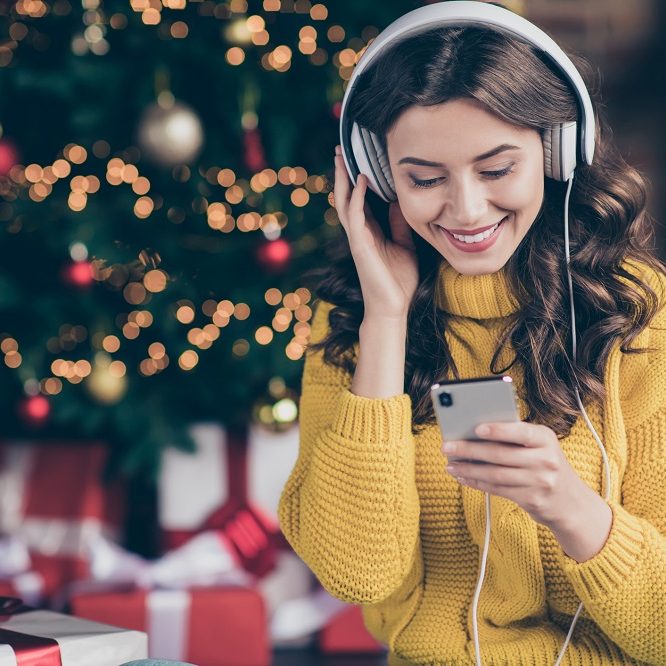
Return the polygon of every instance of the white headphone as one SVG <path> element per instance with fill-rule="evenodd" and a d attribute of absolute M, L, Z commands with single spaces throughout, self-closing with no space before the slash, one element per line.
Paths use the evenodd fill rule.
<path fill-rule="evenodd" d="M 496 30 L 521 40 L 537 48 L 548 56 L 570 83 L 579 103 L 580 125 L 574 121 L 559 123 L 544 130 L 543 136 L 545 176 L 560 181 L 567 181 L 578 163 L 592 164 L 595 145 L 595 120 L 589 93 L 576 67 L 551 37 L 527 20 L 504 8 L 473 0 L 454 0 L 421 7 L 400 17 L 379 34 L 366 50 L 355 67 L 342 102 L 340 121 L 340 143 L 345 166 L 354 185 L 360 172 L 368 176 L 368 186 L 386 202 L 396 201 L 397 197 L 388 159 L 377 136 L 349 119 L 349 101 L 358 85 L 360 75 L 373 64 L 386 49 L 398 42 L 438 27 L 484 27 Z"/>
<path fill-rule="evenodd" d="M 340 143 L 346 168 L 354 186 L 360 173 L 367 175 L 369 188 L 386 202 L 396 201 L 397 197 L 388 159 L 377 136 L 349 119 L 348 103 L 359 83 L 359 76 L 389 47 L 400 41 L 439 27 L 449 26 L 490 28 L 521 40 L 545 53 L 570 83 L 578 101 L 580 122 L 563 122 L 545 129 L 542 135 L 544 151 L 544 173 L 551 179 L 568 182 L 564 208 L 564 232 L 566 267 L 568 280 L 572 334 L 572 359 L 576 360 L 576 333 L 573 288 L 570 267 L 568 209 L 575 168 L 580 163 L 592 164 L 595 145 L 595 120 L 589 93 L 578 71 L 565 53 L 546 33 L 525 19 L 504 8 L 475 0 L 452 0 L 418 8 L 404 15 L 391 24 L 372 42 L 356 65 L 343 98 L 340 121 Z M 479 575 L 473 599 L 473 623 L 476 665 L 481 666 L 481 660 L 477 621 L 477 605 L 484 578 L 489 547 L 491 515 L 490 496 L 485 493 L 486 531 Z M 610 497 L 610 466 L 604 446 L 586 412 L 575 386 L 577 404 L 587 426 L 600 449 L 604 465 L 604 500 Z M 554 666 L 560 665 L 583 606 L 581 602 L 576 612 Z"/>

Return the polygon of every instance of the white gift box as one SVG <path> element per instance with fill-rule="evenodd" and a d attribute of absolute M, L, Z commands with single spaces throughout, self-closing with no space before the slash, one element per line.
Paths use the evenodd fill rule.
<path fill-rule="evenodd" d="M 159 523 L 164 530 L 181 530 L 196 529 L 215 510 L 229 500 L 229 487 L 227 475 L 227 431 L 220 423 L 200 423 L 191 427 L 190 431 L 195 442 L 196 452 L 191 453 L 169 448 L 164 451 L 158 485 L 159 499 L 158 503 Z M 248 500 L 277 523 L 278 506 L 280 495 L 298 457 L 299 429 L 297 424 L 286 432 L 275 433 L 257 425 L 251 425 L 248 434 L 247 463 L 247 486 Z"/>
<path fill-rule="evenodd" d="M 44 638 L 55 639 L 59 646 L 62 666 L 114 666 L 135 659 L 147 658 L 148 642 L 147 633 L 125 629 L 45 610 L 35 610 L 15 614 L 0 620 L 0 666 L 16 666 L 19 662 L 12 646 L 7 643 L 2 630 Z M 48 657 L 39 664 L 49 664 Z"/>

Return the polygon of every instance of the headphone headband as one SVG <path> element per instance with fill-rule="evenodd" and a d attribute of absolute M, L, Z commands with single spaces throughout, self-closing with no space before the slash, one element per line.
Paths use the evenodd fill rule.
<path fill-rule="evenodd" d="M 526 19 L 504 8 L 475 0 L 452 0 L 418 8 L 398 18 L 379 34 L 366 50 L 356 65 L 343 97 L 340 120 L 340 144 L 347 169 L 350 175 L 359 172 L 356 164 L 350 164 L 353 154 L 351 139 L 352 130 L 348 110 L 348 103 L 361 74 L 370 67 L 387 48 L 398 42 L 438 27 L 453 26 L 467 26 L 491 28 L 521 40 L 545 53 L 568 80 L 578 100 L 581 117 L 578 124 L 580 156 L 589 166 L 592 162 L 595 145 L 595 120 L 589 93 L 577 69 L 570 59 L 551 37 Z"/>

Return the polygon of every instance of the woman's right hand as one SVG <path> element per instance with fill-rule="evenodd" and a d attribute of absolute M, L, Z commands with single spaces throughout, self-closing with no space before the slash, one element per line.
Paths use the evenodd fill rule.
<path fill-rule="evenodd" d="M 387 239 L 365 201 L 367 177 L 361 173 L 351 194 L 352 185 L 342 157 L 340 147 L 336 145 L 334 198 L 335 206 L 340 221 L 347 235 L 352 255 L 359 277 L 364 303 L 364 318 L 389 319 L 406 319 L 410 303 L 418 285 L 419 272 L 412 231 L 404 217 L 397 202 L 392 202 L 389 207 L 389 220 L 392 239 Z"/>

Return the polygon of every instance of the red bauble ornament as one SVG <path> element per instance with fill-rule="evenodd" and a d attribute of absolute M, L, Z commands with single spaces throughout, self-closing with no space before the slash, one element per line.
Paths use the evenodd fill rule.
<path fill-rule="evenodd" d="M 252 172 L 259 172 L 266 168 L 266 163 L 263 146 L 261 141 L 261 137 L 258 128 L 244 131 L 244 159 L 247 169 Z"/>
<path fill-rule="evenodd" d="M 62 274 L 63 280 L 69 284 L 81 288 L 86 288 L 93 284 L 94 279 L 93 276 L 94 273 L 92 264 L 87 261 L 78 261 L 70 264 L 63 269 Z"/>
<path fill-rule="evenodd" d="M 18 151 L 15 147 L 12 142 L 5 139 L 0 141 L 0 177 L 8 175 L 12 167 L 18 163 L 19 159 Z"/>
<path fill-rule="evenodd" d="M 270 271 L 275 271 L 282 270 L 287 267 L 292 255 L 292 249 L 290 244 L 284 239 L 276 239 L 278 240 L 269 241 L 260 246 L 257 251 L 257 258 L 262 267 Z"/>
<path fill-rule="evenodd" d="M 333 104 L 332 109 L 332 114 L 335 118 L 339 120 L 341 115 L 342 103 L 338 101 Z"/>
<path fill-rule="evenodd" d="M 30 396 L 21 401 L 18 408 L 19 415 L 27 425 L 34 427 L 38 427 L 42 425 L 49 419 L 51 412 L 51 404 L 45 396 L 41 395 Z"/>

